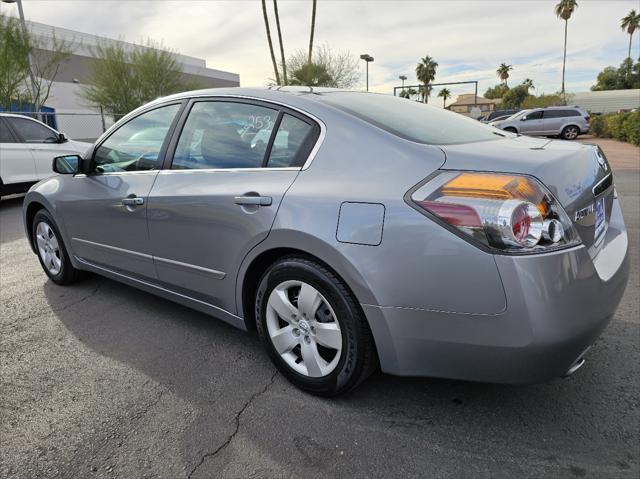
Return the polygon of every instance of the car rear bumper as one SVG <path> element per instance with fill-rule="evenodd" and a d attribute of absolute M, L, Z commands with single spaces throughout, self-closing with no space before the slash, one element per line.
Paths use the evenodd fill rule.
<path fill-rule="evenodd" d="M 540 382 L 569 373 L 611 320 L 621 299 L 627 282 L 629 269 L 627 236 L 619 205 L 616 199 L 606 235 L 599 252 L 593 260 L 585 246 L 540 255 L 520 256 L 495 256 L 507 299 L 507 310 L 497 315 L 464 314 L 416 309 L 362 305 L 374 334 L 383 371 L 401 376 L 429 376 L 512 384 Z"/>

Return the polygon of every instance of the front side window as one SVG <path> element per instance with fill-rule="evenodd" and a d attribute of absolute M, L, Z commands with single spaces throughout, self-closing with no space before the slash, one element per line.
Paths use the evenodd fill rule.
<path fill-rule="evenodd" d="M 542 118 L 543 111 L 535 111 L 528 114 L 527 114 L 525 119 L 526 121 L 533 120 L 538 120 Z"/>
<path fill-rule="evenodd" d="M 7 119 L 18 133 L 25 143 L 54 143 L 58 142 L 58 136 L 54 131 L 43 125 L 35 121 L 27 119 L 11 117 Z"/>
<path fill-rule="evenodd" d="M 144 113 L 124 124 L 103 142 L 97 149 L 94 156 L 96 171 L 101 172 L 119 172 L 149 170 L 160 169 L 160 160 L 159 155 L 167 133 L 180 106 L 179 103 L 158 108 Z"/>
<path fill-rule="evenodd" d="M 189 114 L 178 143 L 171 168 L 176 169 L 215 169 L 238 168 L 261 168 L 278 114 L 277 110 L 247 103 L 215 101 L 204 101 L 195 103 Z"/>

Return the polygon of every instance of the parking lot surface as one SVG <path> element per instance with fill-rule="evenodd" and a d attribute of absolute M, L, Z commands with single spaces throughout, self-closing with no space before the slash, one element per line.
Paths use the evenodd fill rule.
<path fill-rule="evenodd" d="M 377 373 L 350 395 L 331 400 L 316 398 L 294 388 L 274 369 L 255 336 L 234 329 L 220 321 L 162 299 L 94 275 L 71 287 L 60 287 L 48 281 L 26 241 L 21 218 L 21 197 L 0 202 L 0 381 L 0 477 L 136 478 L 271 477 L 558 477 L 637 478 L 640 473 L 640 275 L 639 270 L 640 148 L 605 142 L 601 144 L 612 163 L 630 237 L 631 278 L 616 317 L 591 350 L 585 366 L 572 377 L 532 386 L 506 386 L 434 379 L 398 378 Z"/>

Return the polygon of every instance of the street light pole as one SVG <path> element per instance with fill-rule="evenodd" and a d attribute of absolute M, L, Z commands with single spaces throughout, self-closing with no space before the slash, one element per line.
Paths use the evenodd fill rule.
<path fill-rule="evenodd" d="M 404 83 L 406 79 L 407 81 L 407 77 L 404 75 L 400 75 L 399 78 L 402 82 L 402 88 L 404 91 Z"/>
<path fill-rule="evenodd" d="M 368 54 L 360 54 L 360 59 L 364 60 L 366 63 L 366 89 L 367 93 L 369 91 L 368 72 L 368 65 L 369 63 L 374 61 L 374 58 Z"/>
<path fill-rule="evenodd" d="M 37 90 L 36 85 L 35 79 L 33 71 L 33 59 L 31 53 L 32 52 L 28 52 L 28 56 L 29 74 L 31 82 L 32 91 L 33 97 L 33 104 L 34 110 L 38 110 L 36 103 Z M 19 16 L 24 37 L 29 39 L 21 0 L 0 0 L 4 3 L 11 4 L 15 3 L 17 4 Z"/>

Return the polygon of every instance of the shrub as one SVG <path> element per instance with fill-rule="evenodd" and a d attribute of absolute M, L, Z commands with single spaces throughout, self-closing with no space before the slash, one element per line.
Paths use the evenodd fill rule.
<path fill-rule="evenodd" d="M 633 112 L 594 116 L 591 118 L 591 131 L 597 136 L 603 138 L 613 138 L 622 141 L 631 143 L 640 146 L 640 111 Z"/>

